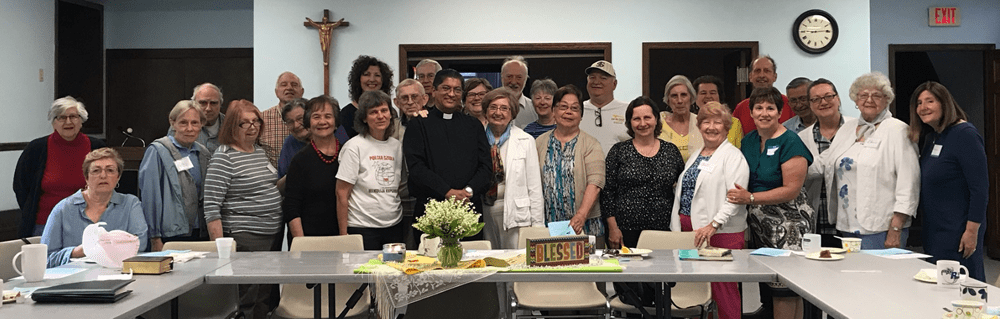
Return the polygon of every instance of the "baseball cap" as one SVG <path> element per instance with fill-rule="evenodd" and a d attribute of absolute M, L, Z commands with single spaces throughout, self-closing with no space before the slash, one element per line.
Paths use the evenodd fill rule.
<path fill-rule="evenodd" d="M 593 70 L 599 70 L 604 72 L 608 74 L 613 77 L 616 77 L 615 71 L 612 63 L 604 60 L 600 60 L 595 62 L 589 67 L 584 72 L 589 75 Z"/>

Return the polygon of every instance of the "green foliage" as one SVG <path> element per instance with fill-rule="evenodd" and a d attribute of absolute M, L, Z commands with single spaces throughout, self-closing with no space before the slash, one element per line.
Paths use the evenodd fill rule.
<path fill-rule="evenodd" d="M 475 213 L 472 207 L 471 203 L 459 201 L 452 197 L 443 201 L 431 200 L 425 205 L 425 215 L 417 218 L 413 227 L 427 234 L 429 238 L 442 238 L 443 240 L 452 239 L 456 240 L 465 237 L 476 235 L 481 231 L 485 224 L 479 221 L 480 215 Z"/>

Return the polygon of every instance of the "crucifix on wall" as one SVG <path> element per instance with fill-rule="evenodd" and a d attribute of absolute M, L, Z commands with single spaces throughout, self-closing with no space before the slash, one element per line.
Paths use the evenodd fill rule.
<path fill-rule="evenodd" d="M 312 27 L 318 29 L 321 48 L 323 54 L 324 82 L 324 94 L 329 96 L 329 56 L 332 40 L 332 31 L 338 27 L 346 27 L 350 24 L 342 18 L 334 23 L 330 19 L 330 10 L 324 10 L 323 18 L 320 22 L 316 22 L 306 16 L 307 21 L 302 24 L 307 27 Z"/>

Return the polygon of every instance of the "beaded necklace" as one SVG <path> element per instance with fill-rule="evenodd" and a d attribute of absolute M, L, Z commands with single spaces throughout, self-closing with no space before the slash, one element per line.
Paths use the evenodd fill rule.
<path fill-rule="evenodd" d="M 314 141 L 310 141 L 310 143 L 318 155 L 319 157 L 324 163 L 329 164 L 333 163 L 336 159 L 338 154 L 336 152 L 333 156 L 328 156 L 324 154 L 319 150 Z M 339 141 L 335 141 L 336 149 L 339 150 Z M 330 157 L 330 159 L 329 160 L 326 158 Z"/>

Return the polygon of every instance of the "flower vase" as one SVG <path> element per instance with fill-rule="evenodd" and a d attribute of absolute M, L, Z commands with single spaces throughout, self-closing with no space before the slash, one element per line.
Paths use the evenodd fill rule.
<path fill-rule="evenodd" d="M 438 249 L 437 258 L 440 262 L 442 267 L 449 268 L 456 267 L 463 256 L 463 249 L 461 243 L 455 238 L 441 238 Z"/>

